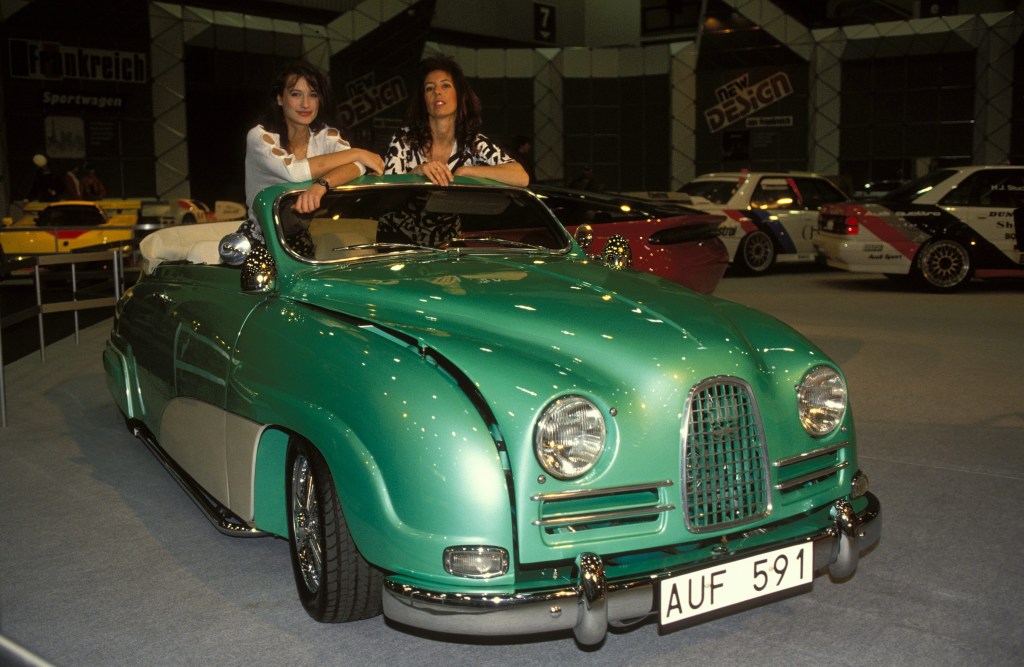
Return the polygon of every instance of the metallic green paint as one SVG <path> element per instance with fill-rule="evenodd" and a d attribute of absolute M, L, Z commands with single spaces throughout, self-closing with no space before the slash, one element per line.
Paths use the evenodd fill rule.
<path fill-rule="evenodd" d="M 828 482 L 771 495 L 772 512 L 765 525 L 792 518 L 770 535 L 798 535 L 809 525 L 825 525 L 821 507 L 848 494 L 856 464 L 852 411 L 847 411 L 842 427 L 823 439 L 812 439 L 798 423 L 795 387 L 809 368 L 830 362 L 823 352 L 791 328 L 757 311 L 692 292 L 649 274 L 611 270 L 578 250 L 547 255 L 411 253 L 369 261 L 316 266 L 294 257 L 281 246 L 274 229 L 276 207 L 293 186 L 265 190 L 254 203 L 279 272 L 274 291 L 258 295 L 240 293 L 238 270 L 221 266 L 162 265 L 123 295 L 105 360 L 110 386 L 121 411 L 143 420 L 159 439 L 159 417 L 170 398 L 186 394 L 265 425 L 254 469 L 256 527 L 286 536 L 283 459 L 288 437 L 303 437 L 320 450 L 332 471 L 353 537 L 365 559 L 402 581 L 457 591 L 508 591 L 540 585 L 537 575 L 584 552 L 649 554 L 616 565 L 621 573 L 704 558 L 723 531 L 701 534 L 701 548 L 666 556 L 660 549 L 692 541 L 681 511 L 681 432 L 689 389 L 708 376 L 735 376 L 751 384 L 772 461 L 846 441 L 836 459 L 850 464 Z M 568 393 L 584 394 L 604 411 L 609 430 L 607 451 L 594 469 L 576 481 L 546 478 L 533 453 L 534 419 L 551 400 Z M 545 531 L 534 524 L 541 514 L 537 494 L 652 483 L 675 480 L 657 491 L 660 503 L 677 507 L 646 523 L 613 525 L 579 533 Z M 481 544 L 507 548 L 516 565 L 509 574 L 484 581 L 460 579 L 443 572 L 441 555 L 446 546 Z M 142 411 L 126 398 L 137 384 L 145 398 Z M 751 534 L 752 543 L 773 539 Z"/>

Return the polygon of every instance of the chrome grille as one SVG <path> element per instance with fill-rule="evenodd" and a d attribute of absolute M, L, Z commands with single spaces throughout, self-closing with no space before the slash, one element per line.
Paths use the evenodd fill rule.
<path fill-rule="evenodd" d="M 683 505 L 688 528 L 697 533 L 737 526 L 766 516 L 769 506 L 769 478 L 759 415 L 748 384 L 734 378 L 718 377 L 704 381 L 690 392 L 683 443 Z"/>

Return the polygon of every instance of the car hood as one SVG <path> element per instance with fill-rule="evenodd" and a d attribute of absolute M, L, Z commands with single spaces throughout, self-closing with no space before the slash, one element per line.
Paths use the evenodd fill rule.
<path fill-rule="evenodd" d="M 756 310 L 696 293 L 656 276 L 632 271 L 616 271 L 598 263 L 577 258 L 467 255 L 367 263 L 316 270 L 299 280 L 291 291 L 295 299 L 403 333 L 450 359 L 476 382 L 491 376 L 507 380 L 511 362 L 518 372 L 528 360 L 558 376 L 585 375 L 587 386 L 621 383 L 624 375 L 636 375 L 642 367 L 661 367 L 660 372 L 721 373 L 725 361 L 742 377 L 771 365 L 764 355 L 775 349 L 813 350 L 812 345 L 793 330 Z"/>
<path fill-rule="evenodd" d="M 806 450 L 806 436 L 795 417 L 795 387 L 808 368 L 826 358 L 794 330 L 753 309 L 692 292 L 670 281 L 633 271 L 618 271 L 578 258 L 465 255 L 457 259 L 443 257 L 367 263 L 312 272 L 293 285 L 292 297 L 355 320 L 368 336 L 375 333 L 401 347 L 418 346 L 417 358 L 468 394 L 506 453 L 518 505 L 530 509 L 519 517 L 520 555 L 529 563 L 562 557 L 562 547 L 551 551 L 532 523 L 536 494 L 570 490 L 578 480 L 557 483 L 546 479 L 534 453 L 535 424 L 551 401 L 570 394 L 586 396 L 608 417 L 608 442 L 614 444 L 598 469 L 583 479 L 589 488 L 616 488 L 663 479 L 681 466 L 680 438 L 689 392 L 708 378 L 736 377 L 749 387 L 762 414 L 772 416 L 765 424 L 766 440 L 777 443 L 772 456 L 795 456 Z M 403 402 L 429 404 L 432 392 L 426 384 L 388 386 L 388 394 L 401 393 Z M 446 420 L 443 409 L 437 415 L 439 432 Z M 649 544 L 665 538 L 651 532 Z M 621 548 L 637 548 L 635 539 Z"/>

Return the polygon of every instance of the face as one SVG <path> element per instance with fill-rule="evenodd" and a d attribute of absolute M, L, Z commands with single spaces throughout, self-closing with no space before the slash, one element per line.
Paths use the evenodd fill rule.
<path fill-rule="evenodd" d="M 441 117 L 454 114 L 457 110 L 457 92 L 450 73 L 443 70 L 436 70 L 427 74 L 424 80 L 423 93 L 429 115 L 433 117 Z"/>
<path fill-rule="evenodd" d="M 281 106 L 286 122 L 295 124 L 308 125 L 316 118 L 319 106 L 319 94 L 312 89 L 305 77 L 297 77 L 293 80 L 289 81 L 283 94 L 277 96 L 277 104 Z"/>

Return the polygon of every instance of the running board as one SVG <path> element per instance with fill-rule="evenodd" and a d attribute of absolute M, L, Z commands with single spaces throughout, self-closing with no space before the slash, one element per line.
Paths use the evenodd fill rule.
<path fill-rule="evenodd" d="M 270 533 L 252 527 L 225 506 L 211 496 L 160 447 L 155 438 L 145 425 L 136 420 L 128 420 L 128 426 L 130 431 L 141 440 L 155 457 L 179 484 L 220 533 L 234 537 L 267 537 Z"/>

